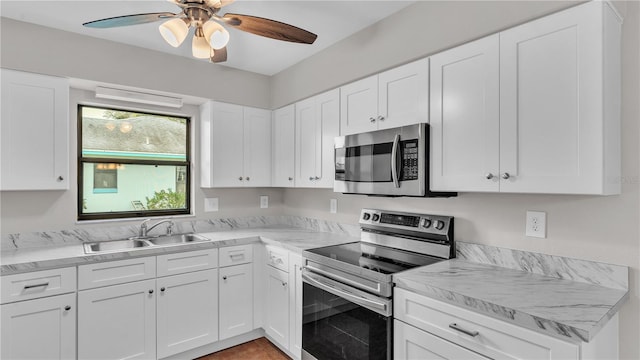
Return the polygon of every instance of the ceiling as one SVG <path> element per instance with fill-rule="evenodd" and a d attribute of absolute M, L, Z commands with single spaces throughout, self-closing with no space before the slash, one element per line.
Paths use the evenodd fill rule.
<path fill-rule="evenodd" d="M 226 66 L 267 75 L 273 75 L 285 69 L 407 6 L 416 1 L 382 1 L 378 0 L 342 1 L 324 1 L 302 0 L 294 1 L 256 0 L 239 0 L 223 8 L 220 14 L 227 12 L 258 16 L 283 22 L 303 28 L 318 35 L 316 42 L 311 45 L 284 42 L 246 33 L 227 26 L 230 36 L 230 41 L 228 47 L 228 61 L 223 64 L 214 64 L 210 66 Z M 159 34 L 158 27 L 161 22 L 106 29 L 94 29 L 82 27 L 81 23 L 104 18 L 132 14 L 156 12 L 170 12 L 177 13 L 181 10 L 171 2 L 160 0 L 125 1 L 103 0 L 67 1 L 46 0 L 42 1 L 15 1 L 1 0 L 0 5 L 0 14 L 4 17 L 140 47 L 186 57 L 192 59 L 190 35 L 179 48 L 174 48 L 166 43 Z"/>

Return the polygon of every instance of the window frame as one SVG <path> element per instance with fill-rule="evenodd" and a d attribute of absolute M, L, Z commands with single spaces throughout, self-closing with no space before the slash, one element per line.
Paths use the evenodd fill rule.
<path fill-rule="evenodd" d="M 191 158 L 191 124 L 192 118 L 187 115 L 180 115 L 136 109 L 131 109 L 91 104 L 79 104 L 77 106 L 77 217 L 78 221 L 97 220 L 124 219 L 129 219 L 155 217 L 162 217 L 180 215 L 191 215 L 192 203 L 191 187 L 192 183 Z M 186 145 L 185 153 L 186 157 L 185 161 L 163 160 L 127 159 L 111 158 L 89 157 L 83 157 L 82 152 L 82 142 L 83 138 L 82 125 L 82 109 L 86 107 L 89 108 L 97 108 L 105 110 L 121 111 L 168 117 L 178 117 L 186 120 Z M 108 164 L 143 165 L 182 166 L 186 167 L 185 196 L 185 209 L 139 210 L 91 213 L 87 214 L 83 213 L 84 185 L 84 163 L 91 163 L 96 164 L 101 163 Z"/>

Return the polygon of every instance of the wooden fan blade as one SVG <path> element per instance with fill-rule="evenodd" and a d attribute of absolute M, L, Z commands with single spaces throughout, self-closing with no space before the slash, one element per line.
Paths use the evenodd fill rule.
<path fill-rule="evenodd" d="M 227 49 L 228 48 L 224 47 L 223 48 L 216 50 L 214 50 L 214 55 L 210 58 L 211 62 L 215 63 L 219 63 L 224 62 L 227 60 Z"/>
<path fill-rule="evenodd" d="M 141 24 L 146 23 L 153 22 L 164 19 L 172 18 L 176 16 L 176 14 L 168 12 L 161 12 L 159 13 L 149 13 L 128 15 L 108 18 L 87 22 L 82 25 L 84 26 L 94 28 L 108 28 Z"/>
<path fill-rule="evenodd" d="M 316 40 L 317 35 L 303 29 L 288 24 L 273 20 L 254 16 L 227 13 L 220 19 L 229 25 L 243 31 L 262 36 L 279 40 L 300 43 L 311 44 Z"/>

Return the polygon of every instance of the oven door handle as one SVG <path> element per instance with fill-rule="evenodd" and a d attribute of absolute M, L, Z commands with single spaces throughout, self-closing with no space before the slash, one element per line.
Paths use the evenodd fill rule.
<path fill-rule="evenodd" d="M 308 264 L 304 267 L 312 272 L 314 272 L 329 278 L 336 281 L 341 282 L 346 284 L 363 290 L 378 293 L 376 294 L 381 295 L 381 288 L 380 283 L 377 283 L 375 287 L 365 285 L 338 275 L 333 273 L 328 272 Z"/>
<path fill-rule="evenodd" d="M 391 169 L 392 177 L 394 184 L 395 188 L 399 188 L 400 186 L 399 182 L 398 167 L 398 160 L 397 158 L 398 154 L 398 150 L 400 138 L 400 134 L 396 134 L 393 143 L 391 157 Z"/>
<path fill-rule="evenodd" d="M 323 290 L 331 293 L 353 302 L 354 303 L 363 306 L 383 315 L 390 316 L 391 314 L 388 304 L 371 300 L 345 291 L 321 282 L 315 279 L 306 272 L 302 272 L 302 278 L 309 283 Z"/>

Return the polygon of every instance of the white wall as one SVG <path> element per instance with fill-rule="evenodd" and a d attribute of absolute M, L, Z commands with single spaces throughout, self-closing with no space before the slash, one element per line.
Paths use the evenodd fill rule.
<path fill-rule="evenodd" d="M 462 193 L 456 199 L 402 198 L 397 199 L 335 194 L 331 191 L 292 189 L 284 190 L 285 213 L 350 223 L 356 223 L 361 207 L 414 211 L 455 216 L 455 240 L 465 241 L 631 266 L 631 297 L 620 313 L 620 354 L 622 359 L 640 359 L 640 317 L 640 288 L 639 167 L 640 71 L 640 4 L 636 2 L 619 2 L 619 8 L 625 17 L 623 29 L 622 192 L 618 197 Z M 442 50 L 568 5 L 555 1 L 544 2 L 418 2 L 324 51 L 272 77 L 272 103 L 275 108 L 402 63 Z M 524 237 L 526 210 L 547 211 L 547 239 Z M 338 199 L 338 214 L 329 214 L 329 201 L 332 197 Z"/>

